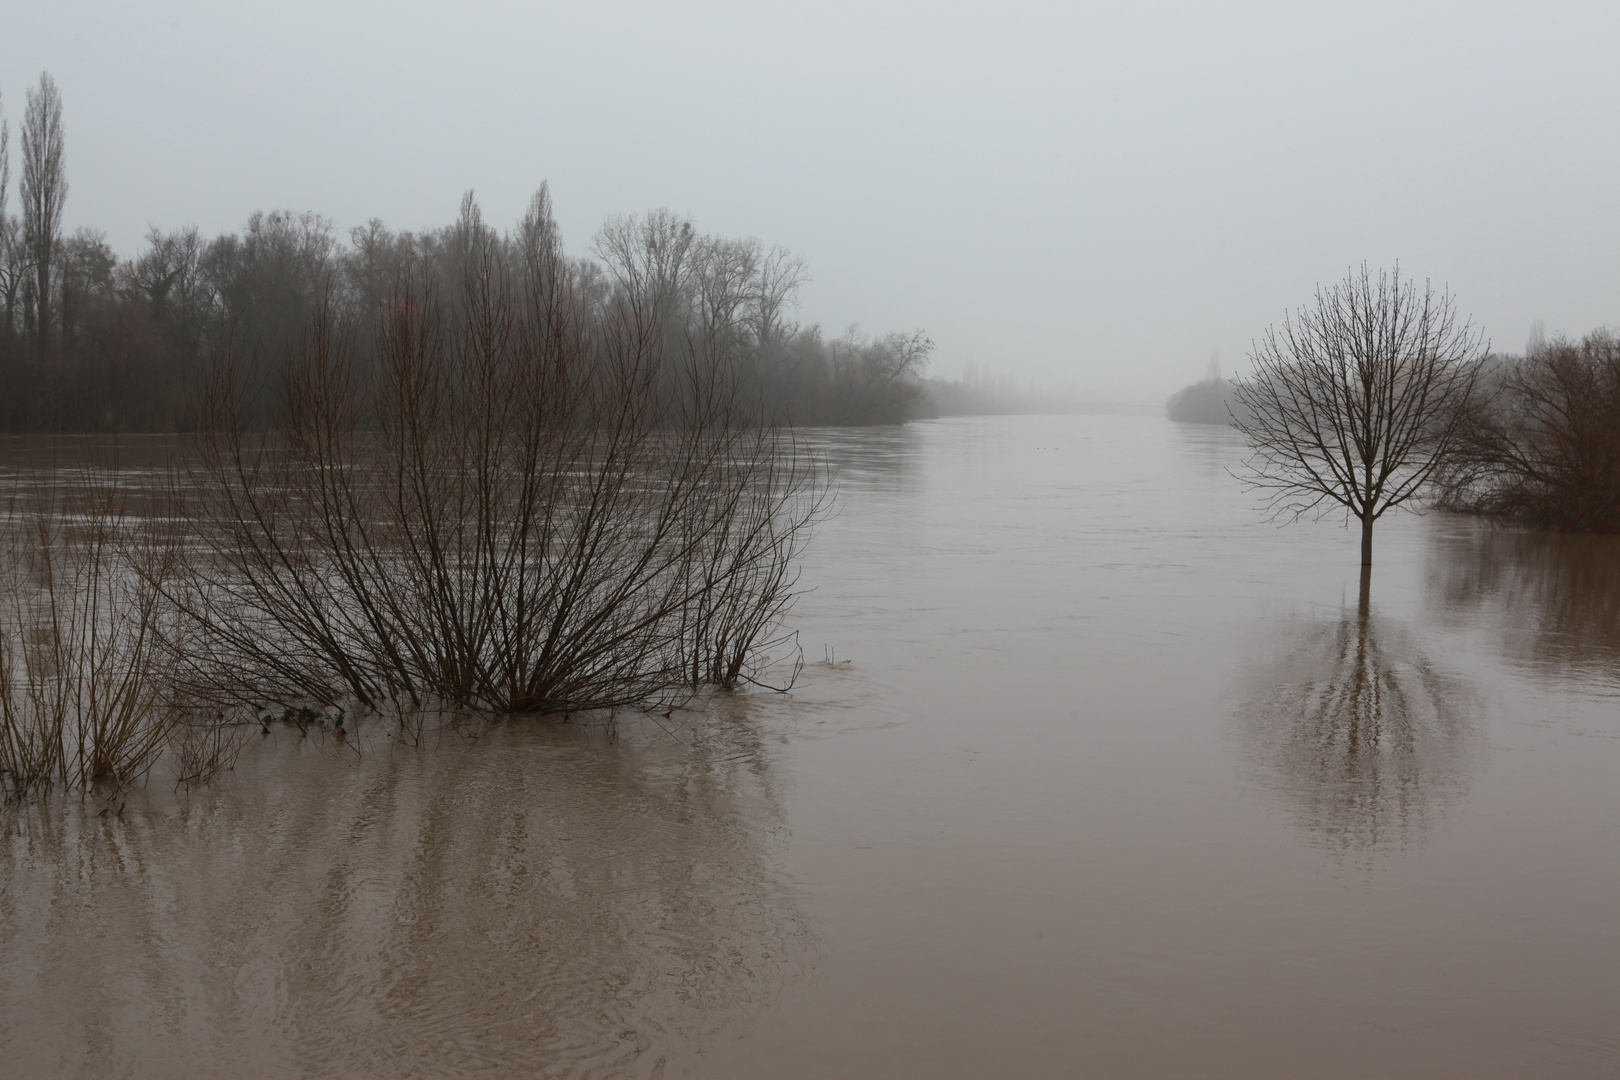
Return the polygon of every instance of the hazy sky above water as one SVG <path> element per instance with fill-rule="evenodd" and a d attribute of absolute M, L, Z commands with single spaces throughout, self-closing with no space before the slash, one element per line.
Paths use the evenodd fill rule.
<path fill-rule="evenodd" d="M 832 328 L 925 328 L 938 344 L 934 372 L 956 375 L 967 361 L 1047 385 L 1068 384 L 1093 400 L 1152 402 L 1201 375 L 1213 351 L 1234 371 L 1266 325 L 1362 260 L 1447 284 L 1501 350 L 1521 350 L 1532 320 L 1573 336 L 1620 318 L 1620 6 L 1595 4 L 700 3 L 456 4 L 93 4 L 9 2 L 0 16 L 0 91 L 13 132 L 13 176 L 24 88 L 49 69 L 64 93 L 69 191 L 64 224 L 101 228 L 119 254 L 132 255 L 148 225 L 237 229 L 253 209 L 318 210 L 344 230 L 374 216 L 399 229 L 447 224 L 470 187 L 493 222 L 514 221 L 537 184 L 549 179 L 566 240 L 577 254 L 608 214 L 666 206 L 693 216 L 702 230 L 781 243 L 806 257 L 812 273 L 798 316 Z"/>

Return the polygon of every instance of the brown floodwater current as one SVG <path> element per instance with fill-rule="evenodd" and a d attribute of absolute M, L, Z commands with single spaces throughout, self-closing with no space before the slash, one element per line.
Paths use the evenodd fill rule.
<path fill-rule="evenodd" d="M 749 689 L 665 717 L 459 725 L 403 740 L 378 727 L 344 739 L 286 728 L 255 738 L 223 781 L 188 794 L 155 779 L 114 816 L 97 799 L 55 798 L 0 814 L 0 1076 L 1386 1077 L 1615 1077 L 1620 1062 L 1620 542 L 1495 531 L 1451 515 L 1392 516 L 1379 525 L 1369 597 L 1359 595 L 1357 538 L 1332 521 L 1271 525 L 1228 472 L 1243 456 L 1233 432 L 1134 415 L 965 419 L 809 434 L 839 469 L 840 508 L 811 544 L 793 617 L 808 664 L 790 694 Z"/>

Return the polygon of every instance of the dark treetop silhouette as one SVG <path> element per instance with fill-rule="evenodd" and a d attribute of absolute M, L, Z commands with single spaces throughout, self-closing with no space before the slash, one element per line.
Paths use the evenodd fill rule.
<path fill-rule="evenodd" d="M 1458 320 L 1451 295 L 1401 279 L 1399 271 L 1371 273 L 1364 264 L 1359 273 L 1317 292 L 1315 302 L 1266 332 L 1253 352 L 1253 374 L 1235 390 L 1234 422 L 1252 446 L 1243 477 L 1251 487 L 1266 492 L 1273 512 L 1293 517 L 1339 506 L 1362 523 L 1361 564 L 1371 565 L 1373 523 L 1386 512 L 1420 496 L 1455 443 L 1487 349 L 1481 335 L 1465 320 Z"/>

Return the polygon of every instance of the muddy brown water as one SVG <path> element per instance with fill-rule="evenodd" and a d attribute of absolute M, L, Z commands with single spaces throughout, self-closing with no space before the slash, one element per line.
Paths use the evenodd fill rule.
<path fill-rule="evenodd" d="M 1389 518 L 1379 526 L 1369 603 L 1360 603 L 1356 538 L 1333 522 L 1268 525 L 1227 471 L 1242 455 L 1233 433 L 1143 415 L 966 419 L 811 435 L 840 468 L 842 507 L 810 546 L 795 620 L 808 664 L 793 692 L 735 694 L 667 719 L 622 718 L 617 726 L 521 721 L 403 741 L 375 731 L 347 741 L 288 730 L 257 739 L 224 782 L 189 794 L 155 783 L 103 818 L 99 802 L 56 798 L 0 823 L 0 1074 L 23 1076 L 553 1076 L 1604 1077 L 1620 1075 L 1620 552 L 1614 541 L 1493 531 L 1447 515 Z"/>

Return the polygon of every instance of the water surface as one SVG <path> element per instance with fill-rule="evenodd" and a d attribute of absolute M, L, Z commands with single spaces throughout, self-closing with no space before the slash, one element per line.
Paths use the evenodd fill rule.
<path fill-rule="evenodd" d="M 842 508 L 810 546 L 795 620 L 808 664 L 793 692 L 734 694 L 669 718 L 622 718 L 617 728 L 525 720 L 408 745 L 376 736 L 353 745 L 287 731 L 257 742 L 223 784 L 187 794 L 154 784 L 117 817 L 71 799 L 10 816 L 0 846 L 0 1070 L 24 1075 L 453 1075 L 1298 1077 L 1620 1074 L 1620 948 L 1613 911 L 1620 875 L 1620 548 L 1614 541 L 1495 532 L 1447 515 L 1386 519 L 1363 602 L 1356 537 L 1332 521 L 1271 525 L 1227 472 L 1242 455 L 1234 433 L 1138 415 L 962 419 L 811 435 L 841 471 Z"/>

